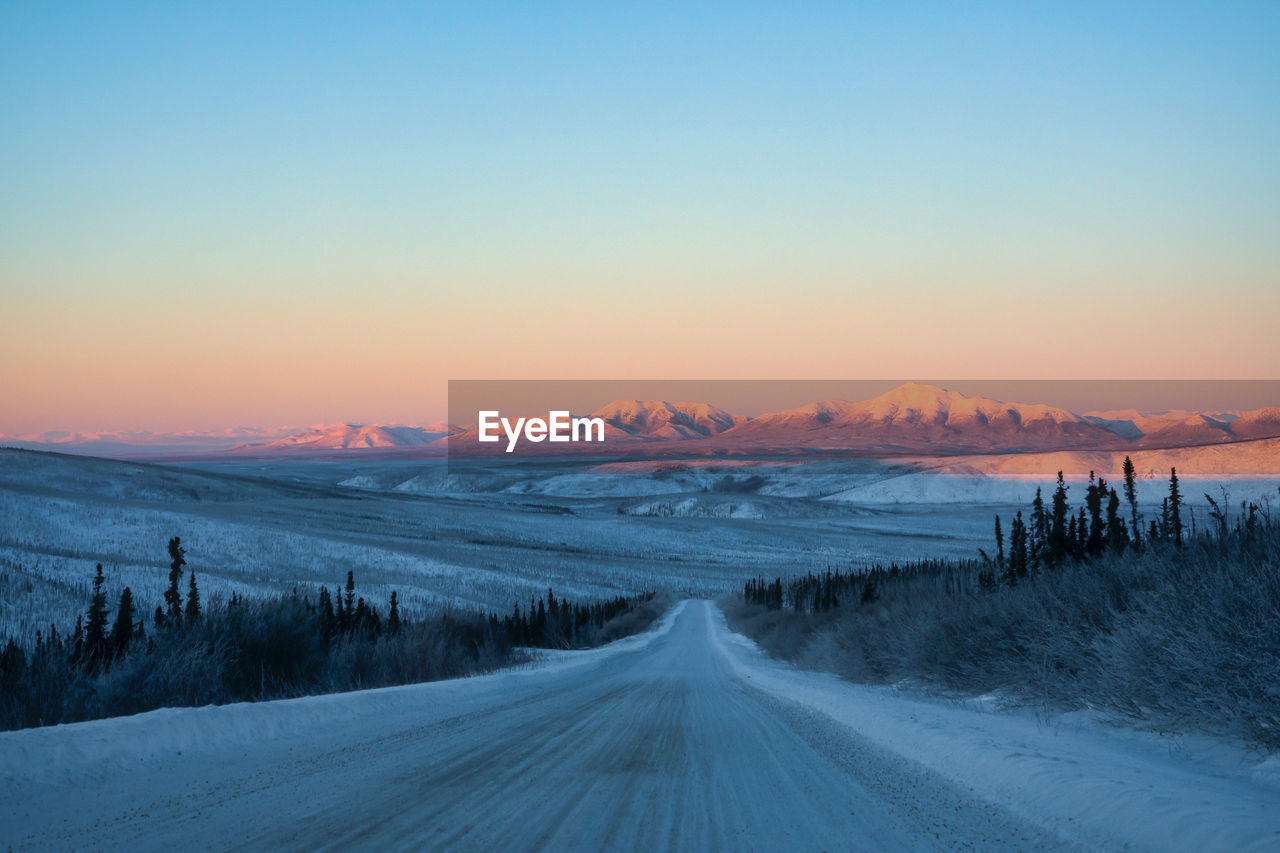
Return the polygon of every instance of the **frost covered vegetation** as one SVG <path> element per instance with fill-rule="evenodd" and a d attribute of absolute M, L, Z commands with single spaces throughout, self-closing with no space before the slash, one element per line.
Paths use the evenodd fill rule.
<path fill-rule="evenodd" d="M 339 589 L 320 587 L 314 597 L 295 592 L 270 598 L 247 599 L 235 594 L 225 601 L 202 603 L 196 573 L 186 570 L 185 552 L 178 537 L 169 541 L 169 584 L 159 605 L 148 615 L 125 586 L 113 608 L 108 602 L 102 565 L 97 565 L 88 609 L 71 630 L 38 630 L 27 644 L 11 636 L 0 653 L 0 729 L 12 729 L 131 714 L 156 708 L 271 699 L 436 680 L 473 674 L 528 660 L 524 647 L 577 648 L 595 645 L 644 629 L 659 615 L 666 602 L 653 593 L 586 604 L 558 600 L 552 592 L 505 617 L 473 611 L 446 611 L 416 619 L 403 616 L 394 590 L 384 613 L 357 593 L 352 571 Z"/>
<path fill-rule="evenodd" d="M 951 693 L 998 695 L 1008 703 L 1038 705 L 1047 710 L 1095 709 L 1163 731 L 1203 731 L 1239 737 L 1272 750 L 1280 749 L 1280 523 L 1265 504 L 1247 503 L 1229 510 L 1226 498 L 1206 495 L 1209 523 L 1193 530 L 1175 470 L 1157 518 L 1143 525 L 1129 479 L 1124 500 L 1102 481 L 1090 482 L 1083 507 L 1073 511 L 1061 480 L 1047 507 L 1038 495 L 1028 520 L 1015 516 L 1008 551 L 997 517 L 995 555 L 971 560 L 939 560 L 748 582 L 740 599 L 728 605 L 730 621 L 773 654 L 858 681 L 914 684 Z"/>
<path fill-rule="evenodd" d="M 92 567 L 102 562 L 112 602 L 125 586 L 153 605 L 164 595 L 168 561 L 163 546 L 179 530 L 207 597 L 272 598 L 357 574 L 365 599 L 385 602 L 395 589 L 406 613 L 447 608 L 504 612 L 551 587 L 573 599 L 590 602 L 662 588 L 713 599 L 737 588 L 743 576 L 784 564 L 800 572 L 854 559 L 865 562 L 906 558 L 926 543 L 930 553 L 945 557 L 969 554 L 989 537 L 989 508 L 966 505 L 862 508 L 824 501 L 822 496 L 883 467 L 871 461 L 816 467 L 795 496 L 744 495 L 717 491 L 725 478 L 744 483 L 738 468 L 695 465 L 660 482 L 632 474 L 591 475 L 586 462 L 500 465 L 470 477 L 453 476 L 441 461 L 395 460 L 209 462 L 204 469 L 0 449 L 0 638 L 73 623 L 91 594 Z M 617 510 L 655 487 L 691 490 L 669 498 L 682 508 L 675 517 L 635 517 Z M 606 483 L 620 495 L 565 496 L 526 492 L 568 479 Z M 795 466 L 765 466 L 771 477 L 781 477 Z"/>
<path fill-rule="evenodd" d="M 494 613 L 489 616 L 489 627 L 513 645 L 559 649 L 584 648 L 612 641 L 646 629 L 671 605 L 671 597 L 650 592 L 631 597 L 619 597 L 606 601 L 589 604 L 581 604 L 557 599 L 550 588 L 545 599 L 530 600 L 528 609 L 522 612 L 518 603 L 510 615 L 499 619 Z"/>

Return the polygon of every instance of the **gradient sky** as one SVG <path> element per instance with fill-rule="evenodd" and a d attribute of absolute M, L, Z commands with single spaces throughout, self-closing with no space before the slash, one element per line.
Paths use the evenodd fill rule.
<path fill-rule="evenodd" d="M 0 433 L 56 429 L 173 429 L 344 421 L 425 422 L 444 417 L 447 378 L 724 377 L 1278 378 L 1280 346 L 1280 3 L 518 4 L 79 4 L 4 2 L 0 16 Z"/>

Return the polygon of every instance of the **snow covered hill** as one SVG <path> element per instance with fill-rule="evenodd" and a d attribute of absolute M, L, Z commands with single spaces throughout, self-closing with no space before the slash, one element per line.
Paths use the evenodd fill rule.
<path fill-rule="evenodd" d="M 1254 439 L 1280 436 L 1280 407 L 1266 407 L 1259 409 L 1242 413 L 1229 424 L 1229 429 L 1233 436 L 1243 439 Z"/>
<path fill-rule="evenodd" d="M 267 442 L 250 442 L 233 447 L 232 451 L 248 451 L 259 452 L 377 448 L 412 447 L 427 445 L 456 431 L 447 425 L 438 424 L 427 427 L 417 427 L 398 425 L 388 426 L 353 424 L 338 425 L 317 427 Z"/>
<path fill-rule="evenodd" d="M 1008 403 L 980 397 L 971 397 L 931 385 L 908 383 L 862 403 L 829 400 L 792 410 L 757 417 L 726 434 L 726 441 L 762 446 L 798 445 L 819 448 L 885 450 L 915 449 L 980 450 L 984 449 L 1037 450 L 1066 447 L 1115 445 L 1118 439 L 1115 433 L 1098 424 L 1060 408 L 1036 404 Z"/>
<path fill-rule="evenodd" d="M 0 445 L 26 449 L 49 450 L 90 455 L 128 454 L 134 456 L 152 456 L 219 451 L 248 442 L 268 442 L 288 434 L 289 430 L 281 427 L 240 427 L 213 431 L 192 430 L 175 432 L 123 431 L 86 432 L 82 431 L 49 431 L 38 433 L 15 435 L 0 435 Z"/>
<path fill-rule="evenodd" d="M 705 403 L 630 400 L 615 400 L 593 412 L 590 416 L 602 418 L 609 425 L 630 437 L 647 439 L 676 438 L 681 439 L 710 437 L 724 432 L 748 420 L 743 416 L 737 416 Z"/>

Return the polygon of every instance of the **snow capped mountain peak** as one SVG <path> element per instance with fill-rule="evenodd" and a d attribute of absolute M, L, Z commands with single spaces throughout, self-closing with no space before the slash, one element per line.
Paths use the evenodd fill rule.
<path fill-rule="evenodd" d="M 1045 421 L 1058 424 L 1075 424 L 1084 423 L 1083 419 L 1065 409 L 1039 404 L 1009 403 L 983 397 L 971 397 L 958 392 L 932 385 L 909 382 L 881 395 L 854 406 L 853 414 L 868 420 L 879 420 L 886 423 L 930 423 L 956 427 L 969 422 L 988 425 L 998 421 L 1006 421 L 1019 426 L 1032 422 Z"/>
<path fill-rule="evenodd" d="M 605 439 L 609 445 L 646 443 L 650 452 L 667 452 L 656 445 L 669 440 L 673 451 L 698 453 L 799 451 L 967 453 L 1014 452 L 1054 450 L 1178 447 L 1280 437 L 1280 406 L 1247 411 L 1214 411 L 1117 409 L 1079 414 L 1046 404 L 1006 402 L 924 383 L 907 382 L 860 403 L 831 398 L 750 418 L 733 414 L 707 402 L 617 399 L 590 413 L 606 422 Z M 413 448 L 431 444 L 428 454 L 448 448 L 461 453 L 476 440 L 476 427 L 460 428 L 443 422 L 424 426 L 351 423 L 317 426 L 299 431 L 236 428 L 218 434 L 86 433 L 50 432 L 6 439 L 19 446 L 81 450 L 161 448 L 168 452 L 236 451 L 246 453 L 285 451 L 327 453 L 344 450 Z"/>
<path fill-rule="evenodd" d="M 816 443 L 820 446 L 843 449 L 985 450 L 998 448 L 1041 449 L 1114 442 L 1117 435 L 1064 409 L 1040 404 L 1008 403 L 982 397 L 973 397 L 934 385 L 908 382 L 870 399 L 854 403 L 838 400 L 828 400 L 756 418 L 731 433 L 758 444 L 767 442 L 781 446 Z"/>
<path fill-rule="evenodd" d="M 974 398 L 967 398 L 960 394 L 937 386 L 908 382 L 874 398 L 855 405 L 854 409 L 870 417 L 886 420 L 893 420 L 900 417 L 910 420 L 944 420 L 952 408 Z"/>
<path fill-rule="evenodd" d="M 665 401 L 643 401 L 636 399 L 619 399 L 610 402 L 593 412 L 592 416 L 607 419 L 624 419 L 630 421 L 643 422 L 657 418 L 669 418 L 675 411 L 671 404 Z"/>
<path fill-rule="evenodd" d="M 1280 407 L 1265 407 L 1259 409 L 1243 412 L 1229 424 L 1229 428 L 1233 435 L 1239 438 L 1262 438 L 1274 436 L 1280 436 Z"/>
<path fill-rule="evenodd" d="M 777 412 L 761 415 L 738 427 L 736 431 L 740 434 L 745 433 L 759 435 L 769 432 L 790 431 L 807 431 L 824 427 L 841 419 L 856 405 L 848 401 L 832 398 Z"/>
<path fill-rule="evenodd" d="M 633 437 L 662 438 L 693 438 L 717 435 L 747 420 L 706 403 L 688 402 L 644 401 L 633 399 L 621 399 L 612 402 L 593 412 L 592 417 L 602 418 L 609 425 Z"/>

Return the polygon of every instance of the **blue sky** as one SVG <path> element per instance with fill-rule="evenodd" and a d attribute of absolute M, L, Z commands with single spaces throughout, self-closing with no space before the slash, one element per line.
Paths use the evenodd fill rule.
<path fill-rule="evenodd" d="M 559 317 L 580 342 L 613 316 L 629 346 L 643 346 L 648 326 L 626 324 L 628 306 L 643 298 L 645 324 L 734 302 L 734 321 L 754 329 L 773 315 L 782 342 L 801 342 L 830 310 L 890 318 L 927 314 L 926 335 L 955 348 L 946 320 L 974 322 L 983 303 L 1006 303 L 1000 322 L 1019 326 L 1066 315 L 1065 297 L 1134 309 L 1159 299 L 1187 302 L 1187 313 L 1149 318 L 1174 324 L 1215 323 L 1203 336 L 1218 346 L 1217 375 L 1243 375 L 1266 339 L 1252 314 L 1275 311 L 1280 248 L 1280 3 L 598 4 L 4 4 L 0 16 L 0 286 L 22 329 L 47 329 L 87 308 L 131 331 L 144 308 L 158 321 L 181 314 L 259 315 L 307 299 L 309 336 L 339 337 L 351 302 L 419 313 L 436 329 L 446 311 L 445 349 L 396 352 L 395 358 L 452 359 L 445 375 L 496 374 L 506 362 L 462 357 L 463 344 L 486 330 L 465 320 L 506 299 L 543 331 Z M 61 363 L 27 335 L 17 356 L 48 368 L 30 392 L 72 395 L 74 362 Z M 144 357 L 82 316 L 71 326 L 126 372 Z M 866 359 L 829 371 L 832 352 L 798 349 L 782 373 L 851 376 Z M 526 350 L 556 345 L 500 311 L 493 328 Z M 259 328 L 252 317 L 209 328 L 230 347 Z M 966 291 L 973 316 L 930 315 L 930 304 Z M 573 373 L 568 351 L 529 362 L 542 375 Z M 1209 300 L 1227 300 L 1242 325 L 1224 329 Z M 902 359 L 875 368 L 876 375 L 904 376 Z M 1009 310 L 1012 301 L 1042 301 L 1046 312 Z M 995 351 L 978 360 L 986 376 L 1001 362 Z M 699 360 L 728 376 L 711 350 Z M 374 314 L 356 331 L 377 336 Z"/>

